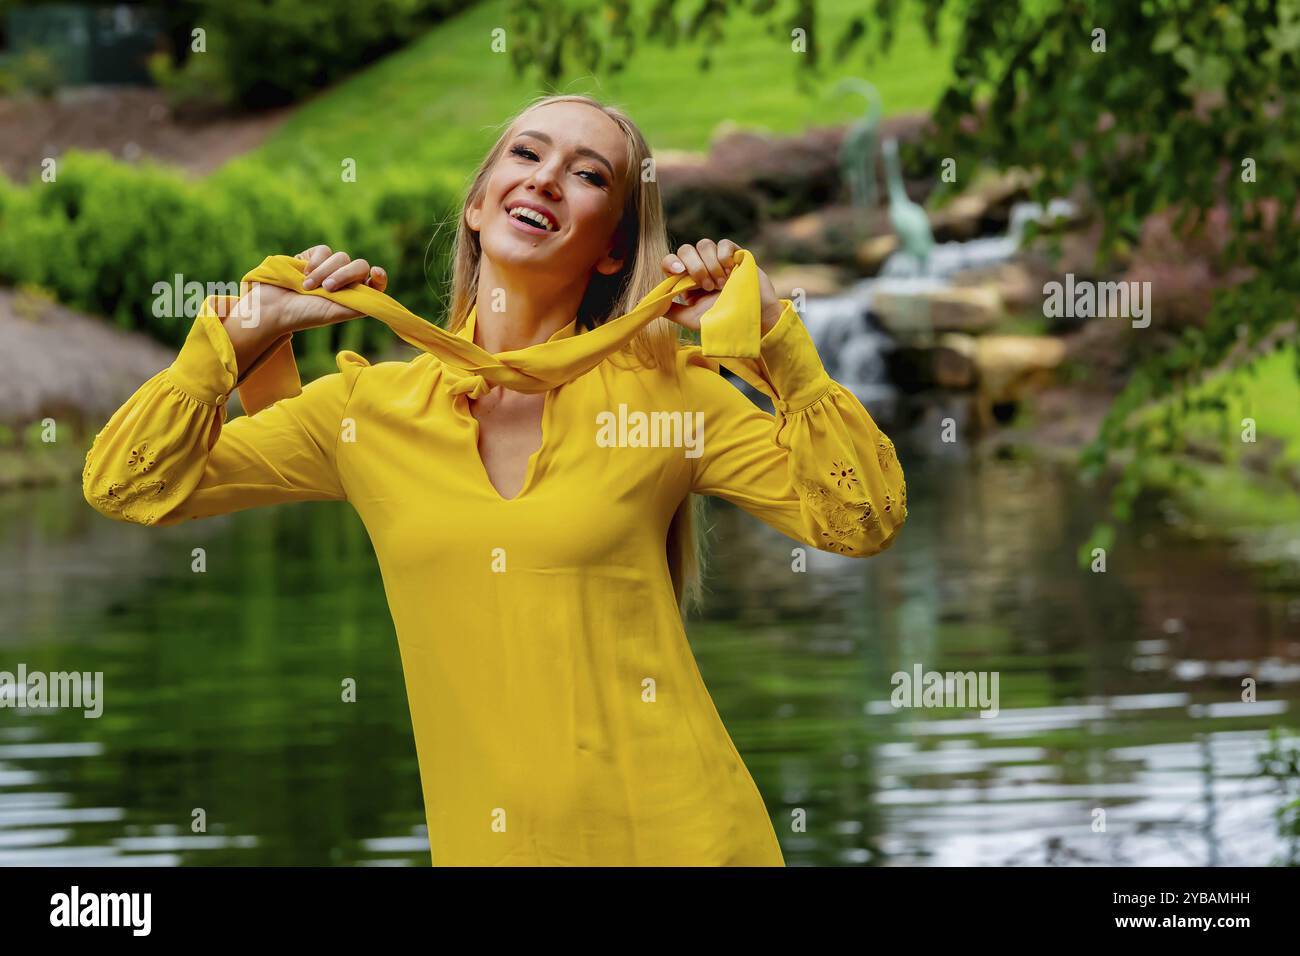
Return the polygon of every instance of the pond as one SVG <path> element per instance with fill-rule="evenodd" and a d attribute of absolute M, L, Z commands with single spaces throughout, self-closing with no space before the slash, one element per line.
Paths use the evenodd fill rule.
<path fill-rule="evenodd" d="M 894 548 L 866 562 L 809 550 L 803 567 L 791 541 L 731 506 L 715 503 L 707 609 L 689 622 L 692 646 L 723 719 L 763 793 L 789 865 L 1260 865 L 1288 861 L 1296 851 L 1274 821 L 1286 785 L 1260 772 L 1271 727 L 1295 729 L 1300 690 L 1300 580 L 1291 566 L 1249 563 L 1224 542 L 1188 536 L 1153 503 L 1108 555 L 1105 574 L 1079 568 L 1075 554 L 1098 512 L 1099 495 L 1056 466 L 1017 460 L 920 459 L 899 448 L 908 474 L 910 519 Z M 92 720 L 73 710 L 0 709 L 0 865 L 428 865 L 419 780 L 395 638 L 369 541 L 345 504 L 298 504 L 156 530 L 114 523 L 89 510 L 75 486 L 0 495 L 0 670 L 103 672 L 103 715 Z M 894 708 L 894 673 L 924 671 L 997 673 L 998 714 L 984 719 L 975 708 Z M 1242 702 L 1242 678 L 1257 680 L 1256 701 Z M 347 679 L 355 681 L 355 704 L 340 699 Z"/>

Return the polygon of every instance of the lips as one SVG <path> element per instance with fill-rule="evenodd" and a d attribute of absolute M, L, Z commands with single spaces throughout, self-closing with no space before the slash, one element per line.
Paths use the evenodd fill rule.
<path fill-rule="evenodd" d="M 558 231 L 558 217 L 546 207 L 527 201 L 517 201 L 505 204 L 505 210 L 511 221 L 528 230 L 543 233 Z"/>

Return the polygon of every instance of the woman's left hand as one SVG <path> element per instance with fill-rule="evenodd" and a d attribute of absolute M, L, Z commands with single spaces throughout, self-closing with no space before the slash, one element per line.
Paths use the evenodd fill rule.
<path fill-rule="evenodd" d="M 675 300 L 664 316 L 690 330 L 699 331 L 701 317 L 711 308 L 732 271 L 735 252 L 740 248 L 728 238 L 716 244 L 706 237 L 693 245 L 683 244 L 676 253 L 665 256 L 661 264 L 667 276 L 688 274 L 697 281 L 697 288 L 678 295 L 687 300 L 684 305 Z M 782 312 L 780 301 L 768 276 L 760 268 L 758 272 L 761 301 L 761 330 L 764 335 L 775 325 Z"/>

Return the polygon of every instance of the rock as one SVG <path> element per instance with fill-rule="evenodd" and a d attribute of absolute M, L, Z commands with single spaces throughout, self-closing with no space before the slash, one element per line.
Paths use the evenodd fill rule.
<path fill-rule="evenodd" d="M 794 289 L 801 289 L 805 296 L 829 296 L 838 294 L 843 291 L 846 285 L 841 270 L 829 265 L 792 265 L 766 270 L 779 297 L 794 298 Z"/>
<path fill-rule="evenodd" d="M 974 362 L 979 379 L 981 393 L 995 401 L 1018 401 L 1031 391 L 1045 387 L 1051 383 L 1054 371 L 1060 364 L 1066 353 L 1065 343 L 1059 338 L 1049 336 L 991 335 L 975 339 Z"/>
<path fill-rule="evenodd" d="M 985 268 L 958 273 L 952 277 L 953 284 L 961 286 L 992 286 L 997 289 L 1006 309 L 1013 312 L 1026 311 L 1041 311 L 1044 299 L 1043 285 L 1056 275 L 1039 261 L 1028 261 L 1024 257 Z"/>
<path fill-rule="evenodd" d="M 17 429 L 50 416 L 61 426 L 68 424 L 95 431 L 102 427 L 114 411 L 147 379 L 170 364 L 176 353 L 140 333 L 123 331 L 106 320 L 90 318 L 35 295 L 0 289 L 0 354 L 13 358 L 0 381 L 0 423 Z"/>
<path fill-rule="evenodd" d="M 679 169 L 691 169 L 706 165 L 709 161 L 707 153 L 683 150 L 660 149 L 654 152 L 655 174 L 661 174 L 666 171 L 670 172 Z"/>
<path fill-rule="evenodd" d="M 785 262 L 833 264 L 860 269 L 859 252 L 861 243 L 891 232 L 884 209 L 862 211 L 847 205 L 840 205 L 804 214 L 788 221 L 765 224 L 758 243 L 768 256 Z"/>
<path fill-rule="evenodd" d="M 888 331 L 900 338 L 948 332 L 978 333 L 992 328 L 1004 314 L 1004 304 L 998 290 L 991 286 L 954 286 L 913 291 L 878 291 L 873 300 L 872 309 Z"/>
<path fill-rule="evenodd" d="M 898 248 L 898 241 L 896 236 L 891 233 L 870 238 L 857 244 L 855 258 L 856 263 L 863 275 L 874 276 L 879 272 L 885 262 Z"/>
<path fill-rule="evenodd" d="M 975 384 L 977 377 L 976 359 L 977 341 L 975 337 L 960 333 L 946 333 L 940 337 L 938 344 L 933 350 L 933 376 L 935 384 L 940 388 L 953 389 L 967 389 Z"/>
<path fill-rule="evenodd" d="M 964 240 L 979 236 L 1004 233 L 1009 226 L 1011 210 L 1015 202 L 1028 199 L 1034 176 L 1024 170 L 1014 168 L 1000 173 L 980 175 L 970 187 L 949 202 L 930 213 L 931 228 L 937 242 Z"/>
<path fill-rule="evenodd" d="M 946 391 L 963 391 L 971 389 L 977 382 L 973 357 L 961 348 L 942 343 L 934 345 L 904 345 L 891 350 L 886 359 L 890 382 L 904 393 L 911 394 L 939 389 Z"/>
<path fill-rule="evenodd" d="M 722 124 L 715 132 L 709 154 L 709 166 L 718 174 L 760 197 L 768 219 L 782 219 L 820 208 L 836 200 L 841 188 L 839 169 L 839 145 L 843 138 L 843 130 L 831 127 L 811 128 L 796 136 L 774 136 L 751 130 L 738 129 L 732 124 Z"/>
<path fill-rule="evenodd" d="M 677 166 L 670 174 L 659 174 L 663 207 L 673 249 L 682 242 L 696 242 L 702 237 L 709 237 L 717 241 L 729 237 L 742 246 L 749 246 L 751 237 L 757 234 L 762 214 L 761 198 L 747 187 L 720 173 L 710 165 Z"/>
<path fill-rule="evenodd" d="M 941 208 L 929 214 L 931 229 L 936 241 L 940 242 L 969 240 L 979 235 L 982 218 L 987 208 L 987 203 L 981 196 L 963 193 Z"/>
<path fill-rule="evenodd" d="M 1050 336 L 994 335 L 975 339 L 975 364 L 978 381 L 974 404 L 974 414 L 979 430 L 986 431 L 1011 420 L 1022 401 L 1028 396 L 1053 384 L 1054 372 L 1065 356 L 1066 346 L 1061 339 Z"/>

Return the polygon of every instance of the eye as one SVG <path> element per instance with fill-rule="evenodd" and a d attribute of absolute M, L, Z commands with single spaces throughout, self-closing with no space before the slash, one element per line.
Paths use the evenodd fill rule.
<path fill-rule="evenodd" d="M 529 147 L 520 144 L 511 147 L 510 154 L 533 160 L 538 159 L 537 154 Z M 588 181 L 599 187 L 604 187 L 606 184 L 606 179 L 602 174 L 595 170 L 581 170 L 578 175 L 591 177 Z"/>

